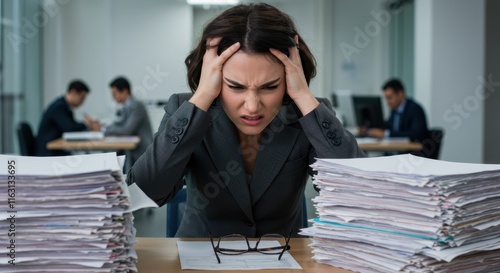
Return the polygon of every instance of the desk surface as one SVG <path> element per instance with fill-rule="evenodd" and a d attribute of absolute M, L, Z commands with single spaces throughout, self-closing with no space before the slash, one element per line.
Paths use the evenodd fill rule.
<path fill-rule="evenodd" d="M 361 150 L 366 151 L 417 151 L 422 149 L 422 144 L 417 142 L 413 142 L 384 140 L 378 140 L 380 141 L 368 142 L 363 142 L 357 143 Z"/>
<path fill-rule="evenodd" d="M 124 137 L 107 137 L 102 140 L 94 140 L 72 141 L 67 141 L 60 138 L 47 143 L 47 149 L 52 150 L 75 150 L 79 151 L 81 150 L 85 151 L 98 150 L 131 150 L 135 149 L 140 141 L 139 137 L 126 136 Z"/>
<path fill-rule="evenodd" d="M 216 271 L 181 270 L 176 243 L 179 240 L 207 240 L 207 239 L 161 238 L 137 238 L 138 242 L 134 247 L 138 255 L 138 263 L 137 265 L 139 273 L 145 272 L 148 273 L 159 273 L 168 272 L 172 273 L 181 272 L 199 272 L 207 273 Z M 270 273 L 298 273 L 302 272 L 327 273 L 351 273 L 353 272 L 318 263 L 312 259 L 311 249 L 308 245 L 312 240 L 305 238 L 292 238 L 290 242 L 291 248 L 289 252 L 296 260 L 302 266 L 303 270 L 261 270 L 257 271 L 253 270 L 239 270 L 234 272 L 249 273 L 263 272 Z"/>

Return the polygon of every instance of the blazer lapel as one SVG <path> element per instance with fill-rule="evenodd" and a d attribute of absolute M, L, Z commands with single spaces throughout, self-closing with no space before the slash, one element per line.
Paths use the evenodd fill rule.
<path fill-rule="evenodd" d="M 273 121 L 264 131 L 261 140 L 260 150 L 257 156 L 252 177 L 250 184 L 250 191 L 252 200 L 252 204 L 255 204 L 272 182 L 286 161 L 290 152 L 293 148 L 299 133 L 299 130 L 295 128 L 287 126 L 278 115 Z"/>
<path fill-rule="evenodd" d="M 227 172 L 228 164 L 234 169 L 234 163 L 242 170 L 235 175 L 231 176 L 228 183 L 226 185 L 228 189 L 234 197 L 235 200 L 249 219 L 253 219 L 250 195 L 241 153 L 239 141 L 236 134 L 236 130 L 233 124 L 224 112 L 222 108 L 211 109 L 212 121 L 210 129 L 211 130 L 204 139 L 205 145 L 211 156 L 219 172 Z"/>

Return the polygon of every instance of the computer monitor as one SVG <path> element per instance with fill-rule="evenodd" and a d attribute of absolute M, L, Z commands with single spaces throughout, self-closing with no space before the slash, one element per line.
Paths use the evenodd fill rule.
<path fill-rule="evenodd" d="M 356 127 L 357 125 L 355 120 L 355 116 L 354 111 L 352 100 L 352 92 L 349 90 L 337 90 L 335 93 L 335 103 L 337 104 L 336 109 L 337 115 L 341 121 L 344 127 Z"/>
<path fill-rule="evenodd" d="M 370 96 L 352 95 L 353 106 L 354 110 L 357 124 L 360 128 L 361 126 L 369 128 L 384 128 L 384 121 L 382 107 L 381 98 L 378 96 Z"/>

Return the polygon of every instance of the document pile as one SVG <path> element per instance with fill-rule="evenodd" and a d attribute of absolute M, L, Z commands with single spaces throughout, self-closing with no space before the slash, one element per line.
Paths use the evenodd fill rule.
<path fill-rule="evenodd" d="M 78 272 L 93 273 L 137 271 L 135 264 L 137 258 L 133 248 L 134 240 L 128 189 L 123 181 L 122 168 L 124 158 L 119 158 L 113 153 L 59 157 L 47 157 L 43 158 L 0 155 L 0 192 L 2 201 L 0 207 L 0 272 Z"/>
<path fill-rule="evenodd" d="M 302 234 L 314 237 L 312 245 L 315 260 L 338 267 L 360 272 L 500 272 L 500 165 L 472 164 L 447 162 L 427 159 L 410 155 L 400 155 L 388 157 L 351 159 L 318 159 L 313 168 L 318 171 L 314 178 L 314 183 L 321 189 L 320 195 L 313 200 L 319 217 L 315 219 L 313 226 L 302 230 Z"/>
<path fill-rule="evenodd" d="M 96 140 L 100 140 L 104 139 L 104 134 L 103 132 L 89 131 L 85 131 L 81 132 L 67 132 L 63 133 L 62 138 L 67 141 L 85 141 Z"/>

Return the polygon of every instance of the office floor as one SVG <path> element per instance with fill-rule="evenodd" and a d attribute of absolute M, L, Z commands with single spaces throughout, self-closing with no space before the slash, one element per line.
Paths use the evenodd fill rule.
<path fill-rule="evenodd" d="M 134 226 L 136 229 L 136 237 L 166 237 L 166 206 L 158 208 L 148 208 L 139 210 L 133 213 L 134 217 Z"/>

